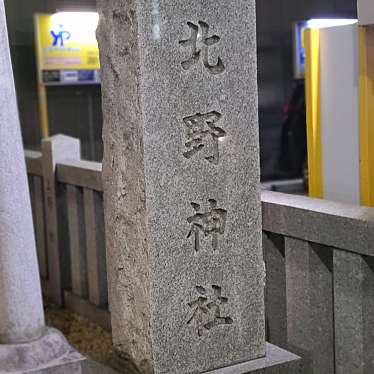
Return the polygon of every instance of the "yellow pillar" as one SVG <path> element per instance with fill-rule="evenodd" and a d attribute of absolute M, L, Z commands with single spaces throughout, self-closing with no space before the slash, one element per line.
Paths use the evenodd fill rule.
<path fill-rule="evenodd" d="M 47 103 L 47 97 L 46 88 L 44 84 L 40 83 L 38 85 L 39 113 L 40 123 L 42 138 L 47 138 L 49 135 L 49 131 Z"/>
<path fill-rule="evenodd" d="M 37 15 L 34 16 L 35 32 L 36 59 L 37 65 L 38 92 L 39 116 L 41 133 L 43 138 L 47 138 L 49 135 L 48 112 L 47 97 L 46 87 L 43 82 L 42 76 L 42 72 L 40 67 L 41 55 L 40 43 L 39 38 L 40 34 L 39 29 L 39 25 L 37 21 Z"/>
<path fill-rule="evenodd" d="M 359 26 L 359 91 L 360 113 L 360 175 L 361 197 L 361 205 L 374 206 L 374 28 L 371 26 L 367 27 Z"/>
<path fill-rule="evenodd" d="M 322 162 L 321 137 L 320 114 L 320 33 L 319 29 L 306 29 L 304 32 L 304 45 L 306 56 L 305 78 L 306 86 L 307 137 L 308 155 L 309 189 L 309 196 L 319 198 L 323 198 L 323 185 Z"/>

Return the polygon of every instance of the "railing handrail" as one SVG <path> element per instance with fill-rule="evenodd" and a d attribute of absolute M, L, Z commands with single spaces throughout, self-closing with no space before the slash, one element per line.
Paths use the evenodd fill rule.
<path fill-rule="evenodd" d="M 263 216 L 263 230 L 286 236 L 292 237 L 319 244 L 338 248 L 363 255 L 374 256 L 374 208 L 357 206 L 308 197 L 275 192 L 263 191 L 261 196 L 262 200 Z"/>
<path fill-rule="evenodd" d="M 103 191 L 101 178 L 102 168 L 102 164 L 99 162 L 85 160 L 69 159 L 60 161 L 56 165 L 56 178 L 58 182 L 74 185 L 78 187 L 87 188 L 98 191 Z M 42 161 L 42 152 L 30 150 L 25 150 L 25 155 L 27 170 L 28 174 L 40 176 L 43 176 Z"/>
<path fill-rule="evenodd" d="M 269 191 L 262 191 L 261 195 L 263 212 L 263 230 L 324 245 L 334 247 L 364 255 L 374 256 L 374 208 L 357 206 L 302 196 Z M 71 160 L 67 159 L 56 164 L 56 178 L 59 182 L 99 191 L 103 190 L 101 174 L 102 174 L 102 163 L 84 160 Z M 26 150 L 25 154 L 28 173 L 34 175 L 43 176 L 42 167 L 42 152 Z"/>
<path fill-rule="evenodd" d="M 101 177 L 102 171 L 102 164 L 98 162 L 89 161 L 85 160 L 65 160 L 56 164 L 56 173 L 57 181 L 68 184 L 73 185 L 80 187 L 94 189 L 92 190 L 102 191 L 102 181 Z"/>

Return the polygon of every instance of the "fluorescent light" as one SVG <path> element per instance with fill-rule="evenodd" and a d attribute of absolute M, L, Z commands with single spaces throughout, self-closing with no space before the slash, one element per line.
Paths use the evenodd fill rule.
<path fill-rule="evenodd" d="M 307 27 L 310 28 L 322 28 L 340 26 L 356 24 L 358 22 L 357 19 L 312 19 L 307 21 Z"/>
<path fill-rule="evenodd" d="M 95 23 L 97 24 L 99 19 L 99 16 L 97 12 L 88 12 L 64 11 L 54 13 L 51 18 L 58 22 L 59 21 L 66 21 L 74 23 L 78 23 L 79 21 Z"/>
<path fill-rule="evenodd" d="M 97 27 L 99 20 L 99 16 L 97 12 L 68 12 L 64 11 L 53 14 L 51 18 L 51 24 L 50 26 L 52 30 L 57 30 L 56 32 L 62 28 L 71 35 L 72 40 L 78 41 L 81 43 L 91 43 L 95 42 L 95 31 Z"/>

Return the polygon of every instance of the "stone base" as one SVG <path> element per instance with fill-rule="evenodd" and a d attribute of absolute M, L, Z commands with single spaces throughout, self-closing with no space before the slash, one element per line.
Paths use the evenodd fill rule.
<path fill-rule="evenodd" d="M 297 374 L 301 373 L 301 358 L 289 352 L 275 346 L 271 344 L 267 343 L 266 352 L 266 356 L 262 358 L 219 369 L 204 373 L 207 374 L 292 374 Z"/>
<path fill-rule="evenodd" d="M 227 367 L 204 373 L 206 374 L 302 374 L 301 359 L 300 357 L 271 344 L 267 343 L 266 357 Z M 133 369 L 129 363 L 117 357 L 116 359 L 111 361 L 110 364 L 111 368 L 102 366 L 96 363 L 88 361 L 85 362 L 83 374 L 139 374 L 139 372 Z"/>
<path fill-rule="evenodd" d="M 16 374 L 82 374 L 81 366 L 85 358 L 71 347 L 62 334 L 57 330 L 48 327 L 42 337 L 34 341 L 22 344 L 18 344 L 0 345 L 0 374 L 7 374 L 9 373 Z"/>

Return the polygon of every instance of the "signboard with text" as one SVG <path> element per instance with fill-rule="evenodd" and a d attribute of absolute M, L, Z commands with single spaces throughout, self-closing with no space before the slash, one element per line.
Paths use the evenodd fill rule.
<path fill-rule="evenodd" d="M 96 30 L 99 18 L 97 13 L 93 12 L 62 12 L 51 15 L 41 14 L 35 15 L 36 48 L 40 80 L 46 84 L 76 84 L 99 83 L 99 78 L 98 71 L 100 68 L 98 44 L 96 38 Z"/>

